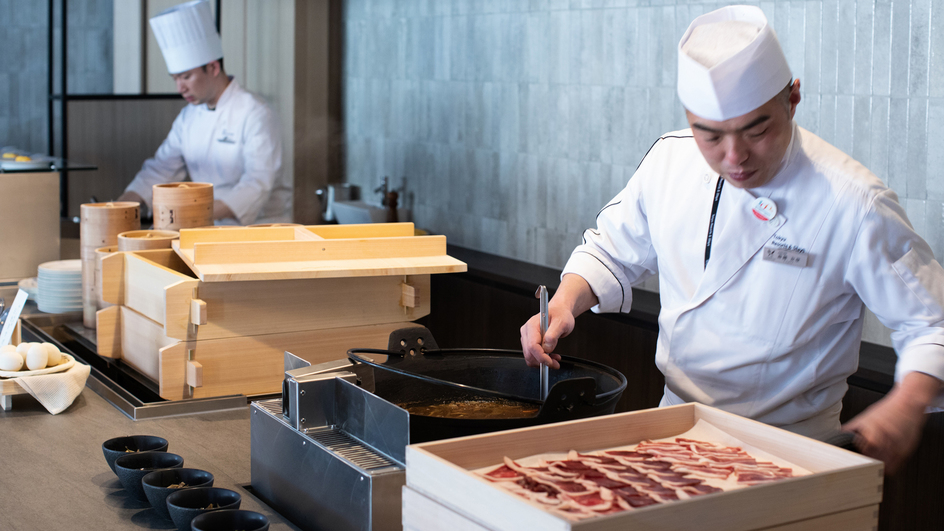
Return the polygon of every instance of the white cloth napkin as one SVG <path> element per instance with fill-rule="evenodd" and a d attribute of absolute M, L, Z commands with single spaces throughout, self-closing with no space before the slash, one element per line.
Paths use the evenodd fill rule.
<path fill-rule="evenodd" d="M 53 415 L 60 413 L 71 405 L 74 400 L 82 391 L 90 374 L 90 366 L 77 362 L 69 369 L 63 372 L 43 375 L 21 377 L 16 380 L 27 392 L 35 398 Z"/>

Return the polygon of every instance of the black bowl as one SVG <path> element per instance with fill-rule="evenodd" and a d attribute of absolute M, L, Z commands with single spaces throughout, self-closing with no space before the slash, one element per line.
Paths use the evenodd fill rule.
<path fill-rule="evenodd" d="M 192 531 L 235 531 L 239 530 L 250 531 L 265 531 L 269 529 L 269 521 L 267 517 L 259 513 L 246 510 L 220 510 L 203 514 L 193 519 L 191 523 Z"/>
<path fill-rule="evenodd" d="M 156 511 L 167 520 L 171 519 L 166 503 L 166 498 L 171 494 L 185 488 L 202 487 L 213 487 L 214 476 L 206 471 L 188 468 L 174 468 L 154 471 L 142 477 L 142 484 L 146 497 Z M 183 487 L 171 487 L 169 486 L 183 483 Z"/>
<path fill-rule="evenodd" d="M 242 498 L 237 492 L 228 489 L 213 487 L 199 487 L 187 489 L 172 493 L 166 499 L 167 507 L 171 517 L 179 531 L 191 531 L 191 520 L 204 513 L 213 512 L 224 509 L 238 509 Z M 216 506 L 212 509 L 206 509 L 212 504 Z"/>
<path fill-rule="evenodd" d="M 110 468 L 117 474 L 114 463 L 117 458 L 131 453 L 135 453 L 153 451 L 167 451 L 168 447 L 168 441 L 161 437 L 142 435 L 135 435 L 112 438 L 102 444 L 102 449 L 106 460 Z"/>
<path fill-rule="evenodd" d="M 164 452 L 146 452 L 130 454 L 120 457 L 115 461 L 116 472 L 121 483 L 125 490 L 135 498 L 142 501 L 148 501 L 141 481 L 144 476 L 156 470 L 171 468 L 182 468 L 184 460 L 180 455 Z"/>

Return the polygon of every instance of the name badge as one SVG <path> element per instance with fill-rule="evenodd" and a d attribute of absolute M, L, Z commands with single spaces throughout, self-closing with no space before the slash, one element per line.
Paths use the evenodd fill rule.
<path fill-rule="evenodd" d="M 763 260 L 799 267 L 806 267 L 808 264 L 809 254 L 775 247 L 765 247 L 763 251 Z"/>
<path fill-rule="evenodd" d="M 234 144 L 236 143 L 235 138 L 235 134 L 226 130 L 224 127 L 221 132 L 220 137 L 216 140 L 221 143 Z"/>

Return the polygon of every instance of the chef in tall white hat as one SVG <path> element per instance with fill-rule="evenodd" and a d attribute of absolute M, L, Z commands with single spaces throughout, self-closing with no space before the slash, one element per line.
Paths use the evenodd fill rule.
<path fill-rule="evenodd" d="M 147 160 L 119 200 L 141 201 L 152 208 L 152 185 L 185 180 L 212 183 L 214 191 L 214 218 L 218 224 L 247 224 L 291 221 L 292 185 L 282 171 L 282 148 L 277 116 L 261 98 L 245 90 L 224 70 L 221 39 L 215 27 L 209 1 L 201 0 L 177 5 L 150 19 L 150 24 L 178 91 L 188 103 L 177 117 L 168 136 L 151 159 Z"/>
<path fill-rule="evenodd" d="M 916 447 L 928 406 L 941 406 L 944 374 L 944 273 L 926 242 L 914 232 L 895 196 L 870 170 L 792 121 L 800 98 L 800 81 L 794 80 L 776 36 L 760 8 L 731 5 L 696 18 L 680 40 L 678 51 L 678 93 L 691 128 L 664 134 L 654 143 L 625 188 L 597 215 L 597 227 L 587 231 L 564 268 L 560 286 L 549 305 L 550 324 L 542 337 L 537 315 L 521 327 L 521 342 L 528 365 L 558 367 L 557 342 L 573 330 L 575 316 L 585 311 L 628 312 L 632 304 L 631 286 L 658 272 L 661 306 L 655 363 L 665 376 L 663 406 L 696 401 L 819 439 L 827 439 L 843 430 L 852 431 L 862 452 L 884 460 L 892 473 Z M 839 418 L 847 377 L 856 372 L 865 305 L 893 332 L 892 339 L 898 357 L 895 386 L 886 397 L 842 427 Z"/>

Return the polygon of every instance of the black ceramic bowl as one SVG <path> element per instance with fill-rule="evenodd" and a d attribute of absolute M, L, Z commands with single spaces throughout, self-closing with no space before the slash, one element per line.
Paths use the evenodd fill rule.
<path fill-rule="evenodd" d="M 242 498 L 237 492 L 223 488 L 211 487 L 202 487 L 181 490 L 168 495 L 166 502 L 171 518 L 179 531 L 191 531 L 191 521 L 201 514 L 224 509 L 238 509 Z M 215 507 L 211 509 L 206 509 L 211 505 Z"/>
<path fill-rule="evenodd" d="M 156 511 L 166 519 L 170 520 L 170 515 L 167 508 L 166 499 L 169 495 L 182 489 L 196 487 L 213 487 L 214 475 L 206 471 L 188 468 L 174 468 L 154 471 L 142 477 L 142 484 L 146 497 Z"/>
<path fill-rule="evenodd" d="M 171 468 L 182 468 L 184 460 L 180 455 L 164 452 L 146 452 L 130 454 L 118 458 L 115 463 L 116 472 L 121 483 L 125 490 L 136 499 L 147 502 L 141 479 L 146 475 L 156 470 Z"/>
<path fill-rule="evenodd" d="M 266 516 L 256 512 L 245 510 L 220 510 L 203 514 L 193 519 L 191 525 L 193 531 L 266 531 L 269 527 L 269 522 Z"/>
<path fill-rule="evenodd" d="M 104 456 L 110 468 L 117 474 L 114 463 L 119 457 L 133 453 L 153 451 L 167 451 L 168 447 L 168 441 L 161 437 L 142 435 L 117 437 L 104 442 L 102 445 Z"/>

